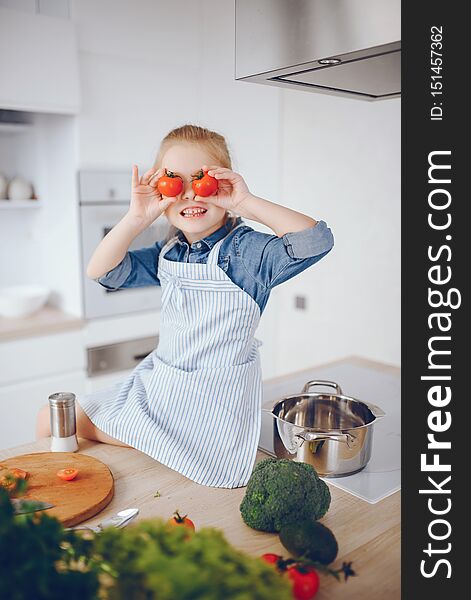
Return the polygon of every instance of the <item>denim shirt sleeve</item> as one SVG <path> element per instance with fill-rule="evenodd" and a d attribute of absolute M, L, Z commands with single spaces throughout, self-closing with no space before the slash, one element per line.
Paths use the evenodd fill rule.
<path fill-rule="evenodd" d="M 334 240 L 331 230 L 324 221 L 319 221 L 315 226 L 301 231 L 288 233 L 281 237 L 260 232 L 250 229 L 242 229 L 234 235 L 234 243 L 237 255 L 242 262 L 247 273 L 268 290 L 292 278 L 320 260 L 331 250 L 334 244 Z"/>
<path fill-rule="evenodd" d="M 114 268 L 104 275 L 94 280 L 107 289 L 114 290 L 125 288 L 140 287 L 155 285 L 161 285 L 157 276 L 158 260 L 164 242 L 157 242 L 152 246 L 134 250 L 128 251 L 122 261 Z"/>

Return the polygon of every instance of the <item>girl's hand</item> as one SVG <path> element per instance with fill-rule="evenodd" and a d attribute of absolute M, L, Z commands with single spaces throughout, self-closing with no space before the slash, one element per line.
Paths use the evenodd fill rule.
<path fill-rule="evenodd" d="M 132 190 L 130 206 L 128 213 L 129 215 L 146 226 L 150 225 L 165 211 L 168 206 L 176 201 L 176 198 L 165 197 L 161 195 L 157 188 L 159 178 L 165 174 L 165 168 L 157 169 L 151 168 L 140 178 L 137 165 L 133 165 L 132 174 Z"/>
<path fill-rule="evenodd" d="M 203 201 L 210 202 L 219 207 L 239 213 L 241 211 L 243 203 L 252 196 L 244 180 L 241 175 L 227 168 L 215 166 L 211 166 L 203 165 L 202 170 L 218 180 L 218 190 L 211 196 L 203 198 Z"/>

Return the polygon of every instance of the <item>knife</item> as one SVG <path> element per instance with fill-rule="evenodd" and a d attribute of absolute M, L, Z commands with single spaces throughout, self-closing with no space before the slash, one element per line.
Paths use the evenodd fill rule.
<path fill-rule="evenodd" d="M 132 508 L 128 509 L 125 509 L 110 517 L 105 519 L 96 526 L 91 526 L 83 525 L 70 528 L 66 528 L 66 531 L 85 529 L 91 530 L 98 533 L 109 527 L 116 527 L 118 528 L 123 527 L 129 523 L 139 512 L 139 508 Z"/>
<path fill-rule="evenodd" d="M 97 525 L 102 529 L 109 527 L 121 527 L 133 518 L 139 513 L 139 508 L 131 508 L 123 510 L 112 516 L 104 520 Z"/>
<path fill-rule="evenodd" d="M 39 500 L 29 499 L 23 499 L 11 498 L 10 500 L 14 509 L 14 514 L 16 515 L 25 514 L 48 509 L 54 507 L 55 505 L 45 502 Z"/>

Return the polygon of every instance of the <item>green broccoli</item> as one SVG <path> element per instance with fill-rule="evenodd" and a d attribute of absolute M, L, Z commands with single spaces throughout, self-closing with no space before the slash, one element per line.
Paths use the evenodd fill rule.
<path fill-rule="evenodd" d="M 254 529 L 270 532 L 280 532 L 281 526 L 304 517 L 309 517 L 316 520 L 324 516 L 330 505 L 331 498 L 329 488 L 319 477 L 315 469 L 307 463 L 297 462 L 286 459 L 267 458 L 259 462 L 255 467 L 249 480 L 244 497 L 240 506 L 240 512 L 245 523 Z"/>

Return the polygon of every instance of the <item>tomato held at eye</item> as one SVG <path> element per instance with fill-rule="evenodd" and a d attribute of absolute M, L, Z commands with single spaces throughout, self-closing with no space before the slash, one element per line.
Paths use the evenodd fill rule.
<path fill-rule="evenodd" d="M 304 568 L 300 569 L 296 567 L 289 567 L 286 572 L 287 576 L 292 581 L 292 591 L 293 597 L 297 600 L 310 600 L 315 597 L 319 589 L 320 582 L 318 573 L 312 568 Z"/>
<path fill-rule="evenodd" d="M 192 183 L 192 187 L 196 195 L 202 197 L 208 197 L 214 194 L 214 193 L 218 188 L 218 182 L 216 178 L 209 176 L 207 172 L 200 171 L 196 179 L 194 179 Z"/>
<path fill-rule="evenodd" d="M 170 197 L 174 197 L 178 196 L 181 192 L 183 188 L 183 183 L 180 177 L 176 175 L 170 171 L 166 171 L 165 175 L 159 178 L 157 186 L 158 190 L 162 196 Z"/>
<path fill-rule="evenodd" d="M 56 473 L 59 478 L 65 481 L 69 481 L 74 479 L 77 475 L 79 470 L 71 468 L 66 468 L 60 470 Z"/>

